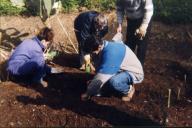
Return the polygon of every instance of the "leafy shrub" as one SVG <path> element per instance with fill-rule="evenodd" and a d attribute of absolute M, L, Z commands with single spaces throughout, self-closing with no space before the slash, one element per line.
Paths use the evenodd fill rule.
<path fill-rule="evenodd" d="M 20 8 L 13 6 L 11 2 L 8 0 L 0 0 L 1 1 L 0 4 L 0 15 L 18 15 L 26 11 L 26 8 Z"/>
<path fill-rule="evenodd" d="M 65 11 L 70 12 L 68 11 L 72 11 L 78 7 L 78 0 L 61 0 L 62 5 Z"/>
<path fill-rule="evenodd" d="M 154 18 L 157 20 L 163 21 L 167 23 L 191 23 L 192 21 L 192 0 L 154 0 L 155 11 L 154 12 Z"/>

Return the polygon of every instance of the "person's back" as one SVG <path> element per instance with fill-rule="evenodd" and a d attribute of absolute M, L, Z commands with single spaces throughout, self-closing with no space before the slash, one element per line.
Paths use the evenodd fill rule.
<path fill-rule="evenodd" d="M 130 48 L 120 41 L 116 42 L 105 41 L 104 46 L 104 47 L 101 53 L 102 55 L 101 62 L 100 66 L 98 70 L 99 73 L 110 74 L 114 74 L 118 72 L 120 70 L 126 70 L 135 74 L 142 75 L 144 74 L 142 66 L 140 62 L 137 58 L 136 56 Z"/>
<path fill-rule="evenodd" d="M 86 11 L 88 12 L 84 12 L 80 14 L 79 14 L 75 20 L 74 26 L 77 31 L 81 31 L 86 28 L 87 25 L 87 29 L 91 29 L 91 27 L 89 27 L 93 24 L 93 20 L 95 16 L 99 15 L 100 14 L 96 11 Z"/>
<path fill-rule="evenodd" d="M 24 40 L 21 44 L 17 46 L 15 50 L 11 56 L 8 62 L 8 65 L 7 70 L 13 74 L 16 75 L 23 75 L 23 73 L 19 70 L 22 66 L 33 58 L 34 60 L 44 63 L 43 52 L 42 50 L 43 46 L 39 44 L 39 43 L 35 41 L 35 38 L 31 39 L 28 39 Z M 30 68 L 30 67 L 31 66 L 27 67 Z"/>

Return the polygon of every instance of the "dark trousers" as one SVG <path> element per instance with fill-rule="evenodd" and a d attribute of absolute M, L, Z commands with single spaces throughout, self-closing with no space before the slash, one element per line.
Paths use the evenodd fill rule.
<path fill-rule="evenodd" d="M 44 76 L 45 78 L 46 72 L 46 67 L 39 67 L 37 63 L 31 59 L 31 60 L 27 62 L 19 68 L 18 73 L 19 71 L 20 75 L 14 74 L 12 72 L 8 71 L 9 73 L 10 80 L 14 81 L 15 82 L 27 84 L 40 83 L 43 78 Z"/>
<path fill-rule="evenodd" d="M 136 54 L 142 65 L 144 66 L 145 57 L 147 49 L 147 45 L 149 40 L 149 37 L 151 29 L 151 23 L 149 23 L 145 37 L 144 36 L 143 40 L 140 40 L 135 34 L 136 28 L 137 30 L 140 26 L 142 22 L 143 18 L 139 19 L 132 20 L 128 19 L 127 20 L 127 29 L 126 40 L 126 44 L 131 48 L 134 53 L 137 45 L 137 49 Z"/>

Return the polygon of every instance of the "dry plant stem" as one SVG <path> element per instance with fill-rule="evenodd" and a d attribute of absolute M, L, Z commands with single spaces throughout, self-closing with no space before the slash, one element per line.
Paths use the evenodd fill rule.
<path fill-rule="evenodd" d="M 0 44 L 1 46 L 2 35 L 1 31 L 0 34 Z"/>
<path fill-rule="evenodd" d="M 185 73 L 184 78 L 186 84 L 187 75 Z"/>
<path fill-rule="evenodd" d="M 180 100 L 180 93 L 181 89 L 182 88 L 178 87 L 177 100 Z"/>
<path fill-rule="evenodd" d="M 75 47 L 71 39 L 63 25 L 60 20 L 58 16 L 57 15 L 57 19 L 62 28 L 64 32 L 68 38 L 70 42 L 74 49 L 75 49 L 76 53 L 78 53 L 78 51 Z"/>
<path fill-rule="evenodd" d="M 171 89 L 168 89 L 168 109 L 170 106 L 171 94 Z"/>

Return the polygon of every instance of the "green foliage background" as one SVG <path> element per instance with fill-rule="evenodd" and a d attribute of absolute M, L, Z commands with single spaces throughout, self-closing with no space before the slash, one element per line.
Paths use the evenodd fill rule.
<path fill-rule="evenodd" d="M 168 23 L 192 23 L 192 0 L 153 0 L 154 6 L 154 14 L 153 18 L 156 20 L 159 20 Z M 86 8 L 91 10 L 106 11 L 115 9 L 115 1 L 117 0 L 61 0 L 62 6 L 64 11 L 67 12 L 71 12 L 76 10 L 80 7 L 86 7 Z M 0 15 L 17 15 L 22 14 L 27 11 L 33 14 L 33 13 L 28 7 L 24 8 L 18 8 L 11 5 L 10 0 L 0 0 Z M 36 13 L 37 15 L 39 14 L 37 13 Z M 57 1 L 59 0 L 54 0 Z M 26 1 L 28 0 L 24 0 Z"/>
<path fill-rule="evenodd" d="M 18 15 L 26 11 L 26 8 L 18 8 L 12 5 L 10 1 L 8 0 L 0 0 L 0 15 Z"/>
<path fill-rule="evenodd" d="M 168 23 L 192 23 L 192 0 L 153 0 L 154 6 L 155 7 L 154 14 L 154 18 L 155 20 L 159 20 Z"/>

